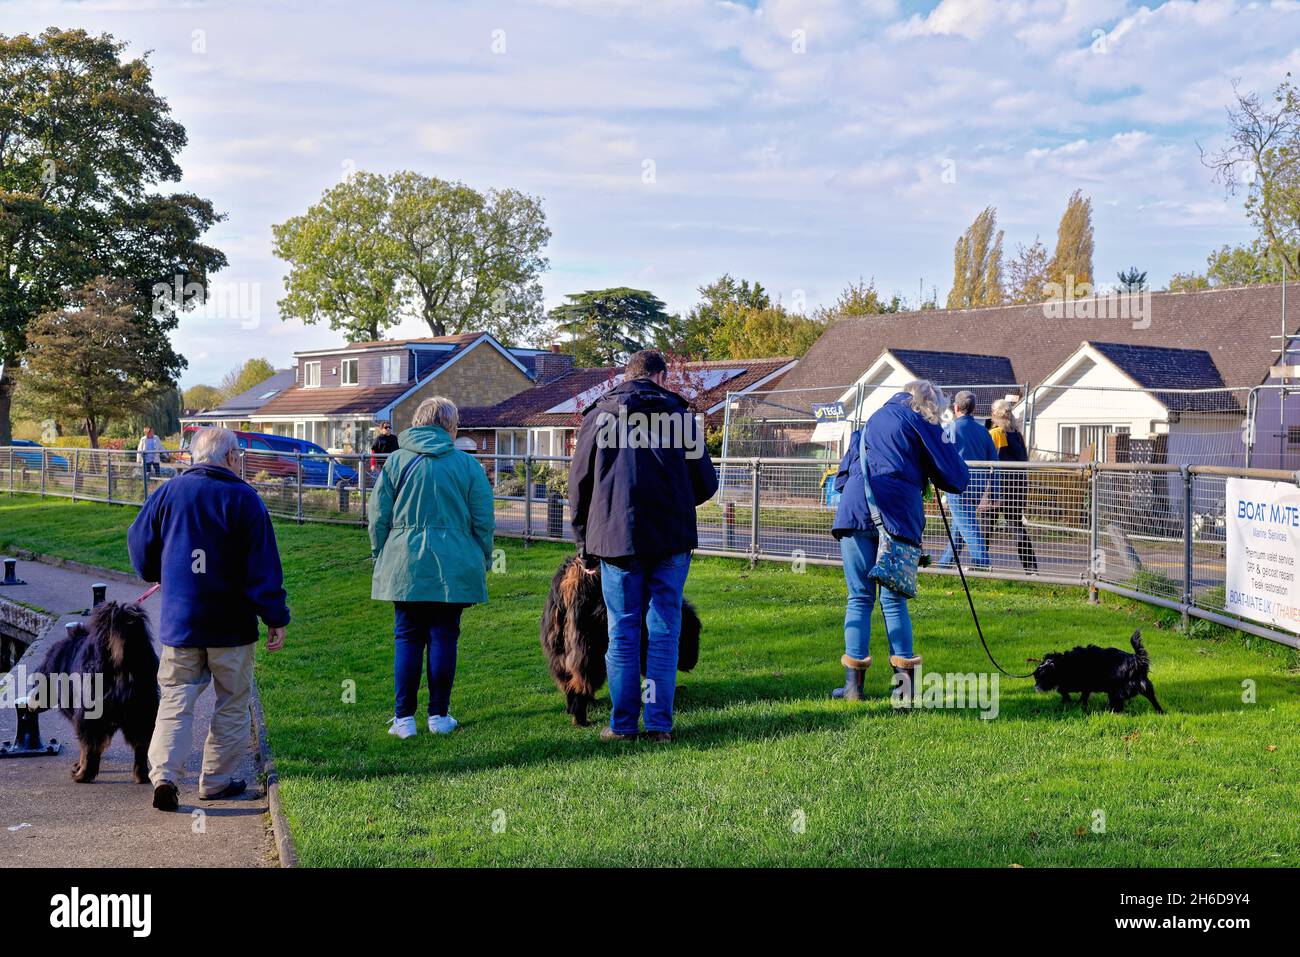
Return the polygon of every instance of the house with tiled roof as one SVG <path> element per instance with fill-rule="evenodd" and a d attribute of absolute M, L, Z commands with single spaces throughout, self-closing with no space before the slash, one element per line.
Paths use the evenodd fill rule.
<path fill-rule="evenodd" d="M 1261 467 L 1295 468 L 1300 462 L 1300 395 L 1296 353 L 1280 356 L 1284 336 L 1300 332 L 1300 284 L 1277 283 L 1191 292 L 1147 292 L 1136 298 L 1141 311 L 1115 310 L 1116 296 L 1103 294 L 1066 304 L 1046 303 L 842 318 L 832 323 L 782 383 L 782 388 L 832 391 L 851 401 L 859 389 L 875 390 L 871 377 L 883 373 L 881 358 L 887 350 L 894 358 L 912 351 L 965 356 L 967 383 L 988 373 L 975 370 L 990 357 L 1004 358 L 1011 366 L 1010 384 L 1027 385 L 1035 418 L 1033 444 L 1043 456 L 1105 455 L 1108 435 L 1126 434 L 1144 442 L 1169 434 L 1169 461 L 1189 461 L 1177 456 L 1212 452 L 1208 460 L 1219 464 L 1249 463 Z M 951 387 L 959 369 L 946 367 L 930 376 Z M 1199 449 L 1184 444 L 1198 427 L 1204 435 Z M 1238 429 L 1248 412 L 1255 427 Z M 1179 403 L 1198 402 L 1201 408 L 1178 408 Z M 1073 398 L 1063 402 L 1067 386 L 1073 386 Z M 1217 397 L 1205 390 L 1223 389 Z"/>
<path fill-rule="evenodd" d="M 443 394 L 462 406 L 493 405 L 532 387 L 549 350 L 506 347 L 489 333 L 477 332 L 445 336 L 350 343 L 344 346 L 295 353 L 294 381 L 249 416 L 252 430 L 306 439 L 331 450 L 368 450 L 377 423 L 390 420 L 397 431 L 409 426 L 412 414 L 424 398 Z"/>
<path fill-rule="evenodd" d="M 513 456 L 563 456 L 571 454 L 583 411 L 624 378 L 622 367 L 569 368 L 555 372 L 560 363 L 573 357 L 557 356 L 544 359 L 538 384 L 491 406 L 461 408 L 461 435 L 474 440 L 477 452 Z M 796 366 L 794 358 L 773 358 L 688 362 L 670 369 L 668 387 L 683 395 L 708 429 L 721 427 L 728 397 L 776 387 L 783 376 Z M 512 467 L 512 460 L 499 463 L 505 471 Z"/>
<path fill-rule="evenodd" d="M 273 375 L 245 391 L 226 400 L 215 408 L 195 411 L 181 417 L 182 427 L 201 426 L 205 425 L 234 429 L 245 429 L 261 409 L 284 390 L 293 386 L 296 380 L 296 371 L 293 367 L 275 371 Z"/>

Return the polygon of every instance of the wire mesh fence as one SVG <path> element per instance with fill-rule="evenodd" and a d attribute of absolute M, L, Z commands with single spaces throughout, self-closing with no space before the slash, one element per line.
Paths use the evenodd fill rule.
<path fill-rule="evenodd" d="M 1297 635 L 1232 616 L 1226 611 L 1227 551 L 1226 481 L 1233 476 L 1299 485 L 1297 473 L 1221 466 L 1181 466 L 1159 463 L 1038 463 L 971 463 L 972 483 L 963 495 L 927 495 L 924 547 L 932 574 L 957 574 L 943 517 L 947 518 L 963 569 L 971 576 L 1071 584 L 1121 593 L 1300 648 Z M 812 459 L 718 459 L 719 492 L 696 510 L 700 552 L 760 560 L 839 564 L 840 550 L 832 529 L 837 503 L 833 465 Z M 184 455 L 175 452 L 156 463 L 142 462 L 136 452 L 18 447 L 0 448 L 0 490 L 136 506 L 190 466 Z M 260 453 L 243 455 L 240 472 L 275 516 L 296 521 L 363 525 L 384 456 Z M 530 540 L 572 541 L 566 456 L 519 459 L 524 482 L 512 495 L 494 493 L 497 535 Z M 476 455 L 487 471 L 504 456 Z"/>

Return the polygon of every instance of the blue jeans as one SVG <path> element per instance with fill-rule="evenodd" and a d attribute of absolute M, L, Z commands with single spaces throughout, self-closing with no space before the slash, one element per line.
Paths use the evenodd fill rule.
<path fill-rule="evenodd" d="M 447 715 L 456 666 L 456 658 L 462 605 L 437 602 L 395 602 L 395 646 L 394 674 L 396 694 L 394 714 L 400 718 L 413 716 L 416 710 L 421 671 L 427 667 L 429 691 L 429 715 Z"/>
<path fill-rule="evenodd" d="M 947 505 L 951 513 L 954 539 L 969 546 L 972 565 L 985 566 L 989 564 L 989 557 L 987 547 L 976 510 L 983 493 L 981 489 L 973 492 L 968 491 L 960 495 L 950 494 L 946 496 Z M 950 542 L 939 561 L 939 565 L 949 565 L 953 563 L 953 550 Z"/>
<path fill-rule="evenodd" d="M 839 539 L 844 571 L 849 594 L 845 617 L 845 655 L 860 660 L 869 656 L 871 617 L 878 589 L 877 583 L 866 575 L 876 562 L 878 539 L 874 533 L 860 531 L 848 534 Z M 913 632 L 906 599 L 887 588 L 881 588 L 881 604 L 891 654 L 910 658 L 913 653 Z"/>
<path fill-rule="evenodd" d="M 637 734 L 643 700 L 645 704 L 645 731 L 672 731 L 673 713 L 683 593 L 692 555 L 685 552 L 656 561 L 632 560 L 623 567 L 602 561 L 602 589 L 608 617 L 609 642 L 606 661 L 611 700 L 611 729 L 618 734 Z M 648 636 L 644 695 L 641 684 L 641 644 L 644 621 Z"/>

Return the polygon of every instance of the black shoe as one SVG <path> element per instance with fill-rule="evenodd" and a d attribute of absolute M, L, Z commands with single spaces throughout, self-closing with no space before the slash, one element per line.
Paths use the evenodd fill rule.
<path fill-rule="evenodd" d="M 231 799 L 237 797 L 245 792 L 247 788 L 246 782 L 240 779 L 234 779 L 223 789 L 215 794 L 206 796 L 200 795 L 201 801 L 211 801 Z"/>
<path fill-rule="evenodd" d="M 647 731 L 642 736 L 644 740 L 655 743 L 670 743 L 674 740 L 672 732 L 660 731 Z"/>
<path fill-rule="evenodd" d="M 636 741 L 638 737 L 637 733 L 629 734 L 623 734 L 615 732 L 611 727 L 606 726 L 599 732 L 599 738 L 604 741 L 618 741 L 625 742 Z"/>
<path fill-rule="evenodd" d="M 179 806 L 178 795 L 178 788 L 171 782 L 165 781 L 155 786 L 152 806 L 160 811 L 173 812 L 177 811 Z"/>

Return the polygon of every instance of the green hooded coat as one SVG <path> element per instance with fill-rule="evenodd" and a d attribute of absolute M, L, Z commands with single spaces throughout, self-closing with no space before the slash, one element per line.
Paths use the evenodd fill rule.
<path fill-rule="evenodd" d="M 372 599 L 390 601 L 430 601 L 471 604 L 487 602 L 486 572 L 491 563 L 495 521 L 492 489 L 478 460 L 454 447 L 452 438 L 442 428 L 433 425 L 409 428 L 398 435 L 399 449 L 388 457 L 368 502 L 369 531 L 374 559 Z M 407 465 L 411 466 L 399 492 L 396 487 Z"/>

